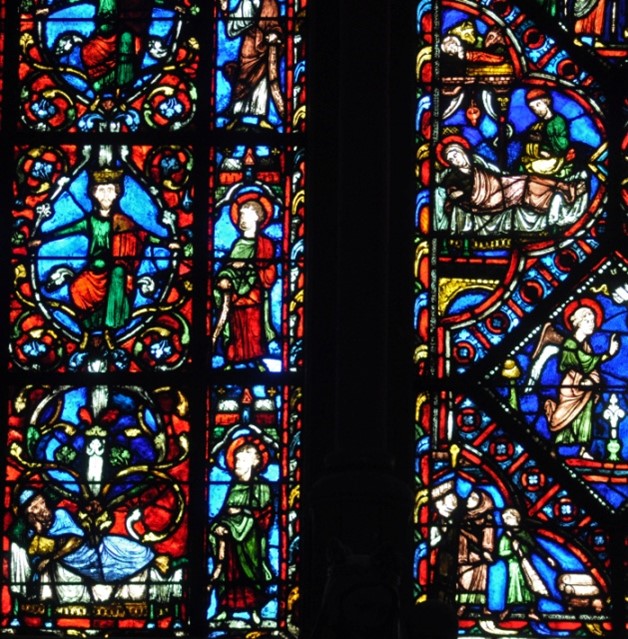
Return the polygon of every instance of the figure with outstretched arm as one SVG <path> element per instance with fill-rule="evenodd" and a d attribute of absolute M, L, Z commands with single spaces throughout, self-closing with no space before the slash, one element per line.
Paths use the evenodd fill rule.
<path fill-rule="evenodd" d="M 590 338 L 595 332 L 599 320 L 594 312 L 595 308 L 584 300 L 566 317 L 572 335 L 565 339 L 561 346 L 560 353 L 559 370 L 564 374 L 560 383 L 558 400 L 546 399 L 544 407 L 550 430 L 555 436 L 556 445 L 580 445 L 579 456 L 590 459 L 591 455 L 586 451 L 593 435 L 593 409 L 601 382 L 599 366 L 617 353 L 620 345 L 616 334 L 611 335 L 608 350 L 601 354 L 596 354 L 591 347 Z"/>
<path fill-rule="evenodd" d="M 147 45 L 150 26 L 154 6 L 168 5 L 167 0 L 94 0 L 95 8 L 94 20 L 96 29 L 92 35 L 82 43 L 80 56 L 87 77 L 96 91 L 107 91 L 113 95 L 131 84 L 136 80 L 140 60 Z M 54 9 L 77 3 L 85 3 L 86 0 L 64 0 L 36 9 L 36 15 L 48 15 Z M 180 7 L 175 5 L 173 9 L 179 12 L 184 10 Z"/>
<path fill-rule="evenodd" d="M 44 242 L 81 234 L 87 238 L 88 246 L 85 266 L 79 272 L 71 265 L 57 267 L 49 275 L 44 285 L 49 290 L 55 290 L 68 283 L 69 295 L 78 316 L 88 331 L 103 330 L 108 344 L 111 348 L 111 332 L 127 324 L 131 314 L 136 272 L 147 244 L 162 244 L 162 240 L 142 228 L 128 215 L 120 210 L 119 205 L 123 190 L 123 171 L 115 169 L 105 168 L 91 172 L 89 193 L 94 204 L 91 213 L 75 222 L 38 235 L 29 242 L 30 248 L 37 248 Z M 179 246 L 178 242 L 172 240 L 165 242 L 170 250 L 176 250 Z"/>

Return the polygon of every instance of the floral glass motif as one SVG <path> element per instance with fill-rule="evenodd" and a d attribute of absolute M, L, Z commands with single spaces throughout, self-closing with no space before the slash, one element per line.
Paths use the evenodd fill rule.
<path fill-rule="evenodd" d="M 211 423 L 208 456 L 209 462 L 209 572 L 212 576 L 207 612 L 213 637 L 244 637 L 253 622 L 260 632 L 260 637 L 297 636 L 299 588 L 296 581 L 299 541 L 298 507 L 300 499 L 300 432 L 301 390 L 297 388 L 256 386 L 248 387 L 226 386 L 214 391 L 210 403 Z"/>
<path fill-rule="evenodd" d="M 215 60 L 216 88 L 214 99 L 217 127 L 238 131 L 263 130 L 283 132 L 303 131 L 305 123 L 305 63 L 303 33 L 306 0 L 221 0 L 216 3 Z"/>
<path fill-rule="evenodd" d="M 35 385 L 13 390 L 7 442 L 8 460 L 5 499 L 6 510 L 2 546 L 2 626 L 27 630 L 68 628 L 116 631 L 145 628 L 177 629 L 187 625 L 187 512 L 189 500 L 189 429 L 188 400 L 181 390 L 169 387 L 148 391 L 133 386 L 49 387 Z"/>
<path fill-rule="evenodd" d="M 20 88 L 22 93 L 21 122 L 24 127 L 35 131 L 130 132 L 145 130 L 175 131 L 189 125 L 196 109 L 196 74 L 199 44 L 195 35 L 190 32 L 190 17 L 198 12 L 196 5 L 187 0 L 47 0 L 40 2 L 22 0 L 20 7 Z"/>
<path fill-rule="evenodd" d="M 279 372 L 300 370 L 302 364 L 304 233 L 303 215 L 304 193 L 304 159 L 302 150 L 239 146 L 231 150 L 217 150 L 213 157 L 214 167 L 210 224 L 211 252 L 213 256 L 210 284 L 213 304 L 210 331 L 212 337 L 213 367 L 224 369 L 252 369 Z"/>
<path fill-rule="evenodd" d="M 420 393 L 417 409 L 416 597 L 441 596 L 457 605 L 462 635 L 597 636 L 620 631 L 621 585 L 611 581 L 620 573 L 618 548 L 624 537 L 613 519 L 626 510 L 626 436 L 626 267 L 623 199 L 625 152 L 618 130 L 626 136 L 618 97 L 608 92 L 608 68 L 597 56 L 620 59 L 625 34 L 618 32 L 623 6 L 606 23 L 607 45 L 578 36 L 582 48 L 573 48 L 558 24 L 541 20 L 546 16 L 538 6 L 502 0 L 427 0 L 417 3 L 417 178 L 415 263 L 415 358 L 419 389 L 429 382 L 430 396 Z M 587 3 L 540 3 L 572 29 L 574 22 L 565 8 Z"/>
<path fill-rule="evenodd" d="M 191 151 L 183 147 L 83 147 L 62 145 L 18 149 L 13 235 L 14 285 L 11 350 L 13 365 L 26 370 L 45 370 L 102 372 L 110 370 L 133 371 L 150 369 L 173 370 L 183 366 L 188 359 L 191 279 L 191 188 L 188 182 L 192 165 Z"/>

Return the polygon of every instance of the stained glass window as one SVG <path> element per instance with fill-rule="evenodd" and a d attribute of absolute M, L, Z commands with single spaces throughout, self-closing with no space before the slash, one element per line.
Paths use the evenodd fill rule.
<path fill-rule="evenodd" d="M 11 81 L 2 90 L 2 153 L 13 165 L 4 178 L 11 228 L 5 256 L 7 327 L 2 363 L 9 380 L 4 398 L 6 461 L 4 467 L 0 629 L 4 633 L 108 636 L 129 633 L 216 637 L 297 636 L 299 625 L 299 523 L 304 319 L 305 65 L 305 0 L 22 0 L 0 8 L 2 70 Z"/>
<path fill-rule="evenodd" d="M 621 63 L 625 60 L 628 54 L 626 50 L 628 18 L 626 11 L 625 3 L 619 0 L 537 0 L 538 3 L 574 40 L 580 46 L 592 47 L 595 54 L 611 64 Z"/>
<path fill-rule="evenodd" d="M 627 315 L 625 197 L 625 99 L 611 83 L 627 54 L 625 2 L 536 2 L 427 0 L 417 3 L 417 47 L 415 310 L 417 384 L 416 425 L 415 594 L 418 600 L 438 596 L 457 606 L 461 635 L 572 636 L 620 636 L 626 623 L 623 576 L 625 531 L 621 523 L 628 496 Z"/>

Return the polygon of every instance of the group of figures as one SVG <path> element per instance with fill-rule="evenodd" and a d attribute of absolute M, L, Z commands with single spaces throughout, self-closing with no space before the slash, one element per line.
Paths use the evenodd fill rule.
<path fill-rule="evenodd" d="M 213 387 L 214 396 L 231 392 L 224 415 L 215 403 L 205 417 L 210 459 L 190 477 L 188 397 L 159 381 L 159 390 L 144 390 L 145 375 L 188 371 L 193 358 L 205 371 L 244 369 L 258 381 L 268 379 L 265 373 L 298 370 L 302 304 L 302 148 L 280 148 L 278 133 L 287 132 L 299 102 L 294 88 L 297 65 L 303 71 L 297 28 L 298 2 L 283 0 L 221 0 L 212 4 L 186 0 L 23 0 L 19 1 L 19 126 L 38 139 L 39 146 L 16 146 L 12 239 L 11 370 L 54 373 L 51 387 L 28 386 L 13 398 L 7 444 L 7 514 L 3 547 L 4 607 L 1 624 L 7 632 L 131 632 L 138 629 L 185 633 L 191 619 L 190 606 L 204 605 L 208 631 L 253 628 L 285 633 L 296 599 L 298 444 L 283 431 L 298 428 L 299 412 L 296 389 Z M 205 189 L 193 180 L 199 153 L 184 131 L 222 129 L 230 148 L 204 147 Z M 201 90 L 211 108 L 210 121 L 198 122 L 199 59 L 211 64 Z M 194 578 L 208 587 L 192 594 L 188 557 L 197 550 L 207 561 Z M 192 542 L 188 529 L 193 493 L 196 511 L 203 510 L 202 535 Z M 127 133 L 169 135 L 164 144 L 128 140 Z M 71 386 L 67 373 L 96 373 L 88 387 Z M 270 133 L 274 147 L 260 134 L 258 146 L 242 144 L 241 132 Z M 120 373 L 139 374 L 137 386 L 110 384 Z M 62 134 L 88 133 L 90 140 L 59 141 Z M 197 317 L 208 331 L 193 329 L 192 296 Z M 256 405 L 262 413 L 258 425 L 250 416 Z M 199 191 L 208 195 L 202 204 L 192 198 Z M 207 490 L 189 489 L 199 479 Z M 192 345 L 193 333 L 204 339 Z"/>
<path fill-rule="evenodd" d="M 619 137 L 612 139 L 607 87 L 600 82 L 599 57 L 607 56 L 608 67 L 626 60 L 626 3 L 612 1 L 538 1 L 556 20 L 525 3 L 455 0 L 418 4 L 418 32 L 422 46 L 416 59 L 419 88 L 417 104 L 416 295 L 417 372 L 430 378 L 433 391 L 417 398 L 417 525 L 416 596 L 429 596 L 435 592 L 458 605 L 461 636 L 591 636 L 615 631 L 613 613 L 624 604 L 611 580 L 622 570 L 612 553 L 613 538 L 627 502 L 628 438 L 626 256 L 622 241 L 624 207 L 607 186 L 623 175 Z"/>
<path fill-rule="evenodd" d="M 599 578 L 599 573 L 583 562 L 578 553 L 567 545 L 565 539 L 555 537 L 551 532 L 531 523 L 519 508 L 505 505 L 504 500 L 490 487 L 481 487 L 465 479 L 443 476 L 432 488 L 429 494 L 437 517 L 431 531 L 430 546 L 440 548 L 447 558 L 440 559 L 454 567 L 452 577 L 456 583 L 458 614 L 463 617 L 471 613 L 485 619 L 480 625 L 488 634 L 507 635 L 517 632 L 498 625 L 512 618 L 527 619 L 541 624 L 544 617 L 577 610 L 592 615 L 602 612 L 606 595 L 606 586 Z M 444 572 L 453 570 L 448 566 Z"/>
<path fill-rule="evenodd" d="M 437 171 L 432 216 L 432 229 L 449 237 L 479 238 L 501 238 L 511 234 L 524 238 L 547 237 L 585 227 L 604 195 L 604 164 L 605 134 L 598 94 L 585 95 L 576 84 L 557 78 L 550 80 L 540 66 L 543 56 L 540 47 L 526 48 L 517 40 L 533 36 L 533 26 L 504 23 L 502 16 L 469 12 L 465 3 L 448 3 L 443 13 L 441 38 L 437 50 L 433 51 L 428 44 L 420 51 L 417 60 L 417 72 L 420 78 L 431 73 L 431 57 L 438 58 L 439 72 L 443 81 L 435 153 Z M 418 121 L 420 137 L 429 146 L 433 141 L 427 101 L 419 103 Z M 419 168 L 419 181 L 429 187 L 424 169 Z"/>
<path fill-rule="evenodd" d="M 44 0 L 33 3 L 23 2 L 23 42 L 33 46 L 23 47 L 25 72 L 22 78 L 28 98 L 23 105 L 23 121 L 30 127 L 44 131 L 74 127 L 86 131 L 137 131 L 146 124 L 151 128 L 177 130 L 189 125 L 196 111 L 195 75 L 198 63 L 199 35 L 189 31 L 192 17 L 199 14 L 200 8 L 189 0 Z M 216 86 L 216 95 L 220 110 L 216 117 L 221 126 L 253 128 L 281 129 L 286 118 L 285 55 L 286 37 L 279 0 L 222 0 L 214 18 L 222 22 L 219 30 L 221 67 Z"/>
<path fill-rule="evenodd" d="M 47 497 L 48 488 L 25 488 L 17 497 L 19 516 L 11 532 L 11 589 L 14 595 L 14 621 L 17 626 L 21 606 L 30 602 L 62 606 L 79 604 L 141 602 L 148 605 L 143 615 L 155 626 L 160 604 L 177 604 L 173 612 L 175 625 L 181 623 L 181 603 L 184 593 L 185 560 L 155 550 L 158 535 L 139 535 L 135 526 L 142 516 L 138 509 L 130 512 L 119 535 L 108 531 L 113 527 L 112 514 L 96 507 L 97 494 L 88 506 L 89 513 L 77 511 L 70 500 Z M 269 530 L 276 512 L 270 483 L 261 476 L 269 463 L 269 450 L 257 438 L 235 438 L 226 453 L 227 463 L 233 478 L 219 513 L 211 524 L 209 538 L 213 560 L 211 587 L 216 596 L 214 622 L 237 620 L 259 625 L 263 609 L 272 598 L 268 585 L 276 579 L 269 562 Z M 75 615 L 85 609 L 77 607 Z"/>

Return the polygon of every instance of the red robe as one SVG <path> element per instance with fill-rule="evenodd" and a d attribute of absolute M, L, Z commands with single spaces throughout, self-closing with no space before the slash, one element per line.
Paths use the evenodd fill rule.
<path fill-rule="evenodd" d="M 276 33 L 281 41 L 282 35 L 282 30 L 278 21 L 279 11 L 276 0 L 262 0 L 261 6 L 257 20 L 243 35 L 238 62 L 225 65 L 225 72 L 232 85 L 232 100 L 237 102 L 246 100 L 263 78 L 268 75 L 269 55 L 270 47 L 267 40 L 267 36 L 272 33 Z"/>
<path fill-rule="evenodd" d="M 234 362 L 250 361 L 267 355 L 267 333 L 266 300 L 267 292 L 273 285 L 277 278 L 276 266 L 272 261 L 274 254 L 274 247 L 271 240 L 263 236 L 259 236 L 256 241 L 255 259 L 263 261 L 255 266 L 257 274 L 257 281 L 248 291 L 239 293 L 236 286 L 231 298 L 231 309 L 229 321 L 231 337 L 228 344 L 226 356 L 227 360 Z"/>
<path fill-rule="evenodd" d="M 98 80 L 114 70 L 119 62 L 120 48 L 120 38 L 123 33 L 133 40 L 133 54 L 138 54 L 141 48 L 143 36 L 147 33 L 152 13 L 152 0 L 118 0 L 117 16 L 113 18 L 101 15 L 101 9 L 100 4 L 97 10 L 96 20 L 98 24 L 97 32 L 83 45 L 81 56 L 88 76 L 91 81 Z"/>

